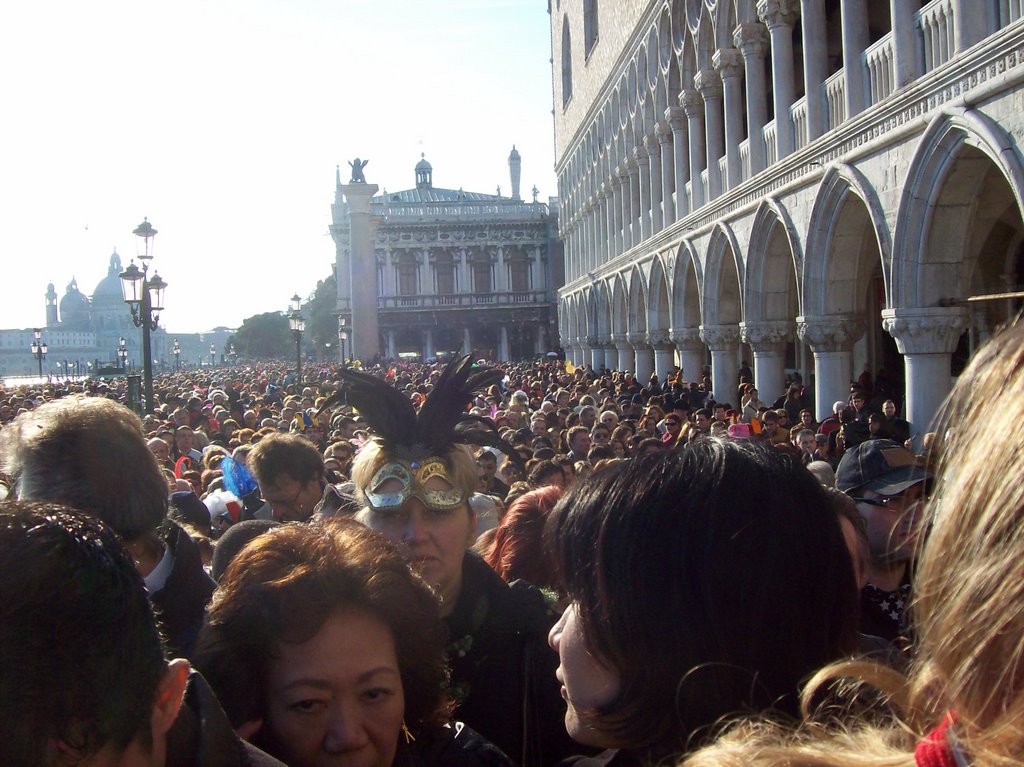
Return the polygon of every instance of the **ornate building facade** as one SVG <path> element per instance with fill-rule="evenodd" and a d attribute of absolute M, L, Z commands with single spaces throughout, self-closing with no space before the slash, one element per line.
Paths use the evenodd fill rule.
<path fill-rule="evenodd" d="M 735 397 L 738 364 L 751 359 L 762 400 L 780 395 L 786 372 L 797 370 L 814 383 L 818 416 L 827 415 L 865 365 L 905 383 L 907 417 L 922 433 L 974 346 L 1017 311 L 1024 263 L 1024 168 L 1019 144 L 1024 133 L 1024 26 L 1021 0 L 550 0 L 557 170 L 567 281 L 558 298 L 562 341 L 575 363 L 631 369 L 641 378 L 681 365 L 685 376 L 711 363 L 714 391 L 727 401 Z"/>
<path fill-rule="evenodd" d="M 530 203 L 520 197 L 521 157 L 514 147 L 509 157 L 511 196 L 477 193 L 434 187 L 432 166 L 423 157 L 415 167 L 415 187 L 398 192 L 383 191 L 369 201 L 377 280 L 375 286 L 351 284 L 350 214 L 339 172 L 330 230 L 335 242 L 339 321 L 352 328 L 352 290 L 376 289 L 381 355 L 391 359 L 419 357 L 426 359 L 462 348 L 502 360 L 527 358 L 550 351 L 557 345 L 556 294 L 563 281 L 561 245 L 557 237 L 558 201 L 538 202 L 535 189 Z"/>

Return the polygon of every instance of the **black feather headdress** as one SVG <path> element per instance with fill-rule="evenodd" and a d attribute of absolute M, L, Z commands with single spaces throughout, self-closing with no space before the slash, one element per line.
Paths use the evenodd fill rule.
<path fill-rule="evenodd" d="M 466 355 L 455 359 L 446 366 L 418 413 L 410 399 L 385 381 L 354 369 L 343 369 L 338 373 L 346 386 L 327 400 L 320 411 L 342 404 L 353 406 L 375 433 L 379 444 L 394 458 L 415 462 L 429 456 L 443 457 L 457 444 L 494 447 L 507 455 L 516 456 L 514 449 L 500 437 L 492 423 L 484 418 L 467 413 L 466 408 L 477 392 L 499 382 L 504 375 L 501 370 L 491 367 L 474 367 L 472 355 Z"/>

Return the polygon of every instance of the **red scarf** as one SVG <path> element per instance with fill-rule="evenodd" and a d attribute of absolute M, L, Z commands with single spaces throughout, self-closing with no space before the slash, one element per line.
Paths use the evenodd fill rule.
<path fill-rule="evenodd" d="M 955 714 L 949 713 L 944 718 L 942 723 L 917 744 L 914 754 L 916 763 L 920 767 L 959 767 L 950 744 L 950 737 L 949 728 L 955 721 Z"/>

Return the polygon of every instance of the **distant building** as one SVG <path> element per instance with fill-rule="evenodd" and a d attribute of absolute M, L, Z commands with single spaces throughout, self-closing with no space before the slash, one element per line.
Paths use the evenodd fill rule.
<path fill-rule="evenodd" d="M 86 375 L 100 367 L 118 365 L 117 349 L 122 336 L 126 342 L 129 368 L 142 370 L 142 333 L 134 324 L 129 308 L 123 299 L 119 274 L 124 270 L 120 256 L 116 251 L 109 257 L 107 274 L 97 285 L 90 297 L 82 293 L 74 276 L 66 287 L 63 297 L 59 297 L 53 283 L 48 284 L 45 296 L 45 325 L 38 326 L 48 350 L 43 366 L 43 375 Z M 210 362 L 209 346 L 212 342 L 217 350 L 217 364 L 223 363 L 223 347 L 232 330 L 220 327 L 208 333 L 170 334 L 162 326 L 152 333 L 152 350 L 156 371 L 175 369 L 176 360 L 172 352 L 174 339 L 179 341 L 181 365 L 191 367 Z M 38 361 L 30 350 L 34 337 L 34 328 L 0 330 L 0 378 L 38 374 Z"/>
<path fill-rule="evenodd" d="M 371 199 L 371 219 L 376 228 L 375 251 L 381 353 L 389 358 L 430 358 L 442 352 L 475 350 L 478 354 L 501 360 L 526 358 L 552 350 L 557 344 L 555 300 L 563 279 L 562 247 L 557 235 L 558 200 L 539 203 L 534 189 L 530 203 L 520 197 L 520 156 L 514 146 L 509 157 L 511 196 L 486 194 L 434 187 L 432 166 L 423 156 L 415 167 L 415 187 L 397 192 L 384 191 Z M 336 244 L 337 313 L 351 325 L 351 291 L 370 287 L 350 284 L 350 222 L 339 170 L 330 230 Z"/>

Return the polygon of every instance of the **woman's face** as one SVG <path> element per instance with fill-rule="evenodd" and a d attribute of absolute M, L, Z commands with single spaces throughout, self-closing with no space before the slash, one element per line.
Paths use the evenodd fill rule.
<path fill-rule="evenodd" d="M 271 668 L 268 689 L 267 714 L 261 735 L 273 754 L 292 767 L 318 767 L 325 765 L 348 767 L 391 767 L 404 717 L 404 695 L 393 636 L 385 624 L 365 611 L 345 610 L 332 614 L 313 638 L 303 643 L 280 643 L 278 656 Z"/>
<path fill-rule="evenodd" d="M 559 665 L 556 671 L 556 677 L 562 684 L 561 693 L 567 704 L 565 723 L 568 735 L 581 744 L 601 748 L 611 748 L 617 746 L 613 740 L 599 729 L 597 710 L 615 700 L 620 691 L 620 675 L 587 647 L 579 619 L 576 603 L 572 601 L 549 633 L 549 646 L 559 654 Z"/>

